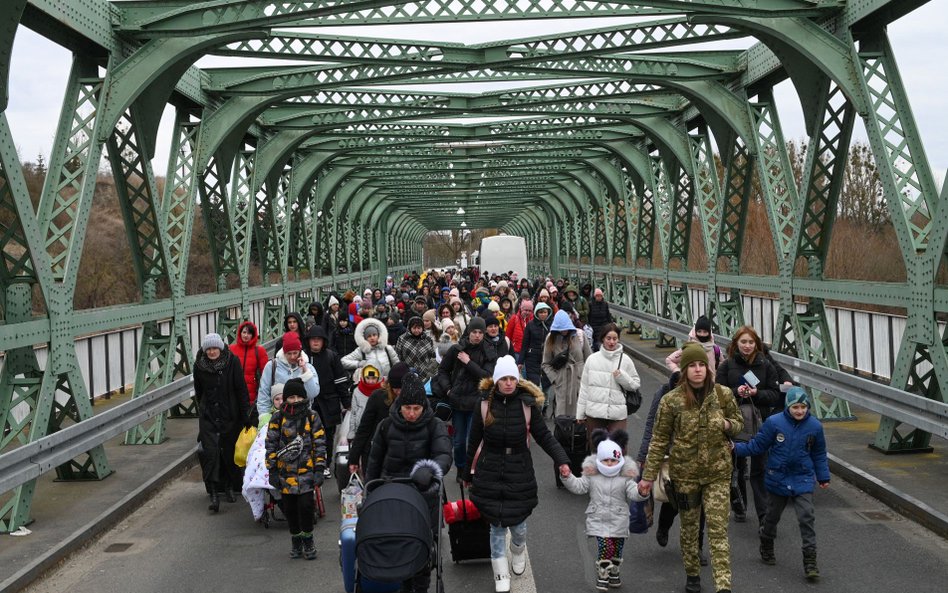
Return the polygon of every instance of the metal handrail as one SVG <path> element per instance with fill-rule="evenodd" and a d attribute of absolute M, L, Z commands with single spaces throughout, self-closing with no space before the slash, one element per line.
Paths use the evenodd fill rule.
<path fill-rule="evenodd" d="M 831 396 L 840 398 L 869 410 L 905 423 L 942 438 L 948 438 L 948 404 L 911 393 L 857 376 L 776 352 L 771 352 L 772 356 L 789 372 L 795 381 Z M 615 304 L 609 303 L 610 310 L 622 317 L 644 324 L 681 339 L 687 339 L 691 326 Z M 726 348 L 731 340 L 721 337 L 716 337 L 717 343 Z"/>
<path fill-rule="evenodd" d="M 42 438 L 26 444 L 0 456 L 0 492 L 6 492 L 26 483 L 82 454 L 184 402 L 194 395 L 192 375 L 188 375 L 150 391 L 101 413 Z"/>

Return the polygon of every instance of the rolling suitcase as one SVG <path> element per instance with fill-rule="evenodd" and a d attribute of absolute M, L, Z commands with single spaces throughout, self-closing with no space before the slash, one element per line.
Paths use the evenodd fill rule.
<path fill-rule="evenodd" d="M 356 567 L 355 545 L 356 541 L 356 526 L 358 521 L 357 517 L 343 519 L 341 524 L 339 544 L 340 548 L 340 562 L 343 579 L 344 588 L 347 593 L 354 593 L 355 589 Z"/>
<path fill-rule="evenodd" d="M 472 520 L 468 518 L 466 510 L 467 506 L 464 493 L 464 489 L 462 485 L 460 503 L 458 507 L 461 511 L 461 519 L 448 525 L 448 531 L 452 561 L 456 563 L 466 560 L 487 559 L 491 558 L 489 535 L 490 537 L 490 526 L 483 518 Z"/>
<path fill-rule="evenodd" d="M 588 454 L 586 424 L 577 424 L 574 416 L 555 416 L 554 423 L 554 436 L 565 450 L 570 460 L 570 467 L 574 476 L 581 476 L 582 463 Z M 557 488 L 564 488 L 557 466 L 553 466 Z"/>

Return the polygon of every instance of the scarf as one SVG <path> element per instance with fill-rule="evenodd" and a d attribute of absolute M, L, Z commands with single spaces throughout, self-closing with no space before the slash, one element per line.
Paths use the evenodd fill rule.
<path fill-rule="evenodd" d="M 202 351 L 200 356 L 199 356 L 195 366 L 201 370 L 213 373 L 221 372 L 227 366 L 229 355 L 229 350 L 226 346 L 221 352 L 217 359 L 212 360 Z"/>

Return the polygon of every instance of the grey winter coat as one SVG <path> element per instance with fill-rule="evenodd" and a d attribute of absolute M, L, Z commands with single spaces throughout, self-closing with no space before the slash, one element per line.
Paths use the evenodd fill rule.
<path fill-rule="evenodd" d="M 547 337 L 543 351 L 542 370 L 552 383 L 549 395 L 554 399 L 556 408 L 555 415 L 565 415 L 576 416 L 577 405 L 581 379 L 585 362 L 591 354 L 590 345 L 581 331 L 576 331 L 568 338 L 551 332 Z M 570 350 L 569 359 L 565 366 L 556 370 L 551 363 L 555 355 L 565 348 Z"/>
<path fill-rule="evenodd" d="M 596 455 L 589 455 L 582 464 L 582 474 L 579 478 L 570 474 L 564 482 L 565 487 L 574 494 L 589 494 L 589 503 L 586 510 L 586 536 L 624 538 L 629 537 L 629 506 L 632 501 L 640 502 L 647 499 L 639 494 L 637 488 L 638 471 L 636 462 L 628 456 L 624 457 L 623 469 L 617 476 L 608 477 L 599 473 L 596 462 Z"/>

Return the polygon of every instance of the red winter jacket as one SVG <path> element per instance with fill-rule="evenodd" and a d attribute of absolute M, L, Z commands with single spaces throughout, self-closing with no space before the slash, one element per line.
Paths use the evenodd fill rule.
<path fill-rule="evenodd" d="M 508 323 L 504 334 L 510 339 L 514 352 L 520 353 L 522 346 L 523 335 L 527 324 L 531 321 L 533 317 L 532 313 L 527 315 L 526 318 L 519 313 L 512 316 Z"/>
<path fill-rule="evenodd" d="M 251 405 L 256 401 L 259 375 L 263 370 L 269 360 L 265 349 L 258 344 L 259 334 L 255 325 L 249 320 L 241 323 L 238 328 L 236 343 L 230 346 L 230 351 L 236 355 L 242 366 L 244 378 L 248 391 Z M 253 337 L 248 343 L 243 343 L 240 337 L 241 330 L 248 325 L 253 332 Z"/>

